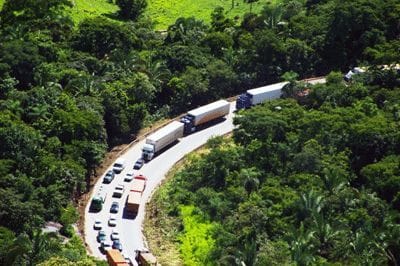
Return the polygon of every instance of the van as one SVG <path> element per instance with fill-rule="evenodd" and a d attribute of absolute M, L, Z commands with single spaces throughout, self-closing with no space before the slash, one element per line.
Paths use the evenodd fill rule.
<path fill-rule="evenodd" d="M 118 173 L 122 172 L 126 165 L 126 160 L 124 158 L 120 158 L 116 160 L 113 166 L 113 171 L 116 173 Z"/>

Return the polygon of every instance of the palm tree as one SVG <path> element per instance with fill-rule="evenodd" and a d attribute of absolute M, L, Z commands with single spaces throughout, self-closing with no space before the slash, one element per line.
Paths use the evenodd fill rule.
<path fill-rule="evenodd" d="M 316 238 L 318 239 L 320 243 L 319 252 L 322 256 L 327 256 L 331 247 L 332 244 L 331 244 L 334 239 L 339 233 L 340 231 L 333 229 L 329 223 L 327 223 L 322 214 L 315 215 L 313 230 L 314 228 Z"/>
<path fill-rule="evenodd" d="M 313 251 L 315 247 L 313 243 L 314 237 L 315 232 L 306 230 L 301 222 L 299 230 L 294 229 L 288 237 L 288 241 L 290 248 L 292 259 L 294 261 L 299 265 L 308 265 L 315 261 L 315 259 L 313 255 Z"/>
<path fill-rule="evenodd" d="M 258 188 L 260 184 L 259 178 L 260 174 L 256 168 L 254 167 L 250 167 L 252 168 L 242 168 L 239 173 L 239 177 L 244 180 L 244 187 L 249 195 L 251 192 L 256 191 Z"/>
<path fill-rule="evenodd" d="M 153 85 L 158 88 L 162 86 L 162 84 L 168 81 L 171 74 L 170 70 L 168 68 L 165 64 L 164 62 L 155 60 L 149 55 L 144 62 L 143 67 L 140 71 L 146 74 Z"/>
<path fill-rule="evenodd" d="M 298 213 L 300 220 L 302 220 L 312 215 L 313 216 L 319 214 L 322 208 L 323 204 L 323 199 L 322 195 L 320 195 L 316 194 L 313 190 L 308 191 L 310 192 L 301 195 L 299 200 L 298 203 Z"/>
<path fill-rule="evenodd" d="M 263 22 L 271 29 L 276 27 L 281 20 L 281 19 L 283 12 L 283 8 L 282 4 L 267 3 L 267 5 L 265 5 L 263 11 L 262 10 L 263 16 L 267 18 Z"/>
<path fill-rule="evenodd" d="M 253 3 L 258 2 L 258 0 L 244 0 L 244 2 L 250 4 L 250 13 L 252 13 L 252 7 Z"/>

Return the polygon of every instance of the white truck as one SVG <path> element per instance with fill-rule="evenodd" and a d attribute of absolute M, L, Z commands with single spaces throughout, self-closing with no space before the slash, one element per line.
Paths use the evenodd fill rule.
<path fill-rule="evenodd" d="M 184 124 L 177 121 L 174 121 L 147 137 L 146 142 L 142 149 L 142 158 L 147 161 L 149 161 L 153 158 L 155 154 L 159 152 L 164 148 L 176 141 L 183 136 Z"/>
<path fill-rule="evenodd" d="M 289 82 L 282 82 L 274 84 L 265 86 L 253 89 L 248 90 L 244 93 L 240 95 L 239 96 L 236 101 L 236 108 L 237 110 L 242 109 L 246 109 L 258 104 L 265 102 L 265 101 L 280 98 L 280 97 L 282 93 L 282 88 Z"/>
<path fill-rule="evenodd" d="M 220 100 L 190 111 L 180 120 L 184 125 L 184 133 L 189 134 L 195 131 L 197 127 L 208 122 L 224 116 L 228 114 L 230 109 L 230 103 L 225 100 Z"/>

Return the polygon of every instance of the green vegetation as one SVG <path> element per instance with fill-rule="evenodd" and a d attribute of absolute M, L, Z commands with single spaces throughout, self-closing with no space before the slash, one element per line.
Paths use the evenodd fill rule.
<path fill-rule="evenodd" d="M 155 24 L 155 29 L 167 29 L 169 25 L 173 24 L 178 17 L 195 17 L 208 23 L 210 23 L 210 13 L 217 7 L 222 6 L 226 12 L 226 16 L 233 18 L 237 16 L 240 20 L 246 12 L 249 12 L 249 5 L 242 1 L 234 1 L 234 8 L 232 8 L 232 0 L 205 0 L 197 1 L 185 0 L 181 1 L 169 0 L 149 0 L 146 13 L 152 20 Z M 71 16 L 76 25 L 77 24 L 87 18 L 99 16 L 103 16 L 115 19 L 115 15 L 120 9 L 115 3 L 111 3 L 109 0 L 75 0 L 73 8 L 71 10 Z M 259 1 L 253 4 L 252 11 L 256 13 L 260 12 L 262 10 L 264 3 Z M 2 6 L 5 0 L 0 0 L 0 10 Z"/>
<path fill-rule="evenodd" d="M 173 24 L 178 17 L 195 17 L 196 19 L 203 20 L 209 24 L 211 21 L 210 14 L 216 7 L 224 7 L 226 17 L 233 18 L 237 17 L 240 21 L 246 12 L 249 12 L 250 7 L 242 0 L 234 1 L 234 6 L 232 9 L 232 0 L 199 0 L 195 1 L 189 0 L 182 0 L 178 1 L 170 0 L 149 0 L 149 6 L 147 14 L 153 21 L 155 24 L 156 29 L 167 29 L 169 25 Z M 253 4 L 252 12 L 259 13 L 262 9 L 265 2 L 259 1 Z"/>
<path fill-rule="evenodd" d="M 195 213 L 195 206 L 181 206 L 180 211 L 182 219 L 182 223 L 184 228 L 184 233 L 178 238 L 181 242 L 181 253 L 186 265 L 203 265 L 207 262 L 207 258 L 203 256 L 213 250 L 214 246 L 214 240 L 209 237 L 213 229 L 213 225 L 204 221 L 203 220 L 201 215 Z"/>
<path fill-rule="evenodd" d="M 74 6 L 71 10 L 71 16 L 76 25 L 77 24 L 85 19 L 89 18 L 93 18 L 99 16 L 104 16 L 112 18 L 119 9 L 116 5 L 112 3 L 108 0 L 74 0 Z"/>
<path fill-rule="evenodd" d="M 347 71 L 349 67 L 362 63 L 366 65 L 391 64 L 400 61 L 398 38 L 400 34 L 398 4 L 396 0 L 383 1 L 376 0 L 284 1 L 280 4 L 266 4 L 260 13 L 245 14 L 239 24 L 227 16 L 223 7 L 212 10 L 209 24 L 195 17 L 179 18 L 162 34 L 156 32 L 150 20 L 144 16 L 127 16 L 120 12 L 107 12 L 113 18 L 87 16 L 77 25 L 68 11 L 74 4 L 69 0 L 5 0 L 0 15 L 0 231 L 4 232 L 0 237 L 0 264 L 30 265 L 48 262 L 86 260 L 84 256 L 73 257 L 59 236 L 42 236 L 49 241 L 39 253 L 35 241 L 42 241 L 41 229 L 47 221 L 60 222 L 63 226 L 61 233 L 70 238 L 73 233 L 72 224 L 77 218 L 72 206 L 80 196 L 90 190 L 93 175 L 108 149 L 118 144 L 131 141 L 143 126 L 151 121 L 171 117 L 203 104 L 242 92 L 247 89 L 281 80 L 283 73 L 286 78 L 324 75 L 333 70 Z M 321 238 L 316 242 L 311 225 L 320 221 L 306 210 L 302 214 L 294 203 L 301 198 L 308 204 L 329 202 L 334 207 L 338 217 L 317 206 L 328 225 L 321 227 L 339 231 L 343 243 L 366 243 L 373 259 L 384 260 L 374 244 L 388 244 L 383 250 L 399 254 L 395 239 L 367 239 L 363 236 L 396 235 L 387 229 L 396 215 L 399 198 L 397 187 L 397 131 L 399 78 L 397 72 L 371 68 L 372 76 L 367 76 L 365 82 L 348 86 L 341 84 L 341 74 L 331 75 L 328 86 L 316 89 L 303 107 L 289 101 L 279 103 L 288 117 L 282 116 L 270 109 L 256 109 L 243 115 L 243 119 L 256 122 L 261 116 L 261 124 L 252 124 L 240 119 L 236 122 L 243 126 L 234 134 L 235 142 L 218 149 L 218 140 L 213 144 L 216 150 L 199 161 L 212 162 L 202 167 L 187 179 L 187 172 L 181 173 L 183 191 L 171 193 L 186 197 L 172 199 L 180 203 L 172 206 L 171 214 L 178 215 L 180 206 L 195 206 L 194 212 L 202 217 L 187 215 L 188 223 L 198 224 L 206 229 L 212 224 L 212 239 L 192 230 L 185 231 L 202 239 L 199 244 L 214 243 L 210 257 L 231 264 L 232 251 L 250 266 L 255 253 L 273 251 L 273 258 L 297 258 L 347 262 L 353 253 L 368 250 L 357 247 L 347 255 L 333 248 L 338 246 Z M 318 179 L 333 193 L 344 181 L 346 202 L 335 201 L 319 186 Z M 301 236 L 300 242 L 311 243 L 308 249 L 300 245 L 295 254 L 287 237 Z M 284 95 L 296 97 L 303 88 L 292 82 Z M 191 261 L 204 261 L 201 255 L 209 250 L 202 247 Z M 320 179 L 339 170 L 339 180 Z M 289 235 L 287 227 L 302 228 Z M 226 197 L 222 197 L 228 184 L 231 190 Z M 219 227 L 221 219 L 231 224 Z M 33 245 L 14 248 L 22 242 Z M 265 244 L 259 236 L 273 240 Z M 390 220 L 378 220 L 382 213 Z M 312 187 L 314 192 L 303 197 Z M 256 235 L 261 229 L 268 233 Z M 378 174 L 383 180 L 373 180 Z M 185 251 L 195 247 L 190 243 Z M 206 172 L 209 179 L 201 180 Z M 230 153 L 235 155 L 227 160 Z"/>
<path fill-rule="evenodd" d="M 276 100 L 240 113 L 233 122 L 238 126 L 234 131 L 233 139 L 215 138 L 207 144 L 210 152 L 192 158 L 165 186 L 169 193 L 162 193 L 164 203 L 156 206 L 182 224 L 176 227 L 182 229 L 175 234 L 180 246 L 184 265 L 234 265 L 243 261 L 246 265 L 311 265 L 315 264 L 376 265 L 392 264 L 400 259 L 400 226 L 397 221 L 400 217 L 399 193 L 400 133 L 396 110 L 400 97 L 400 75 L 395 87 L 377 87 L 373 85 L 385 73 L 373 72 L 362 77 L 360 81 L 345 85 L 342 81 L 335 78 L 338 74 L 332 73 L 328 78 L 328 85 L 313 86 L 309 97 L 301 99 L 302 106 L 292 99 Z M 202 225 L 194 226 L 187 221 L 195 221 L 199 219 L 213 225 L 205 239 L 212 249 L 197 249 L 190 258 L 186 252 L 188 238 L 200 246 Z M 379 107 L 380 97 L 384 93 L 385 103 Z M 301 90 L 303 84 L 291 84 Z M 189 207 L 183 213 L 181 204 Z M 156 196 L 155 202 L 160 202 Z"/>

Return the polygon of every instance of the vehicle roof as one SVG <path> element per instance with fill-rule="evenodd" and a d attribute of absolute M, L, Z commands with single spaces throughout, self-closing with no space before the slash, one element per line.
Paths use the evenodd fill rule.
<path fill-rule="evenodd" d="M 189 115 L 196 116 L 203 113 L 213 109 L 221 107 L 230 103 L 225 100 L 219 100 L 217 101 L 204 106 L 199 107 L 188 112 Z"/>
<path fill-rule="evenodd" d="M 120 251 L 115 249 L 110 249 L 112 250 L 107 251 L 107 255 L 112 258 L 113 262 L 117 263 L 121 263 L 121 262 L 125 263 L 125 259 L 122 255 Z"/>
<path fill-rule="evenodd" d="M 115 162 L 114 164 L 121 164 L 125 163 L 126 159 L 124 158 L 118 158 Z"/>
<path fill-rule="evenodd" d="M 183 123 L 176 121 L 172 121 L 172 122 L 165 126 L 160 129 L 149 136 L 146 139 L 157 140 L 170 133 L 175 131 L 177 129 L 184 126 Z M 143 158 L 139 158 L 138 161 L 141 159 Z"/>
<path fill-rule="evenodd" d="M 136 178 L 132 180 L 131 187 L 131 191 L 143 192 L 145 188 L 146 181 L 142 179 L 136 179 Z"/>
<path fill-rule="evenodd" d="M 139 204 L 141 200 L 141 196 L 142 194 L 141 192 L 131 191 L 130 191 L 128 195 L 128 203 L 133 204 Z"/>
<path fill-rule="evenodd" d="M 248 90 L 247 89 L 247 93 L 251 94 L 252 95 L 278 90 L 283 89 L 281 88 L 289 82 L 281 82 L 279 83 L 273 84 L 260 87 Z"/>

